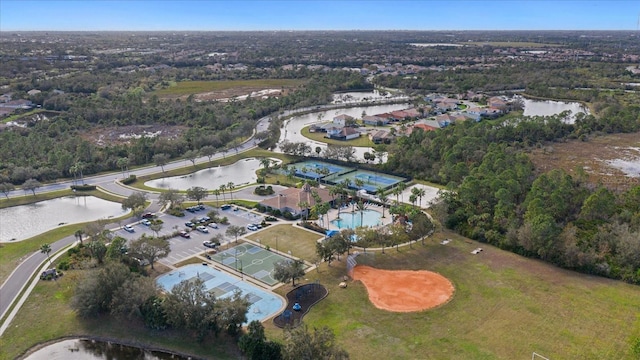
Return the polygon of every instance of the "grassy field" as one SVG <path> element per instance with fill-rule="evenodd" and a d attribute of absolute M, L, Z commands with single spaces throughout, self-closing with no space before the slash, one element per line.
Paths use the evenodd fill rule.
<path fill-rule="evenodd" d="M 329 289 L 329 296 L 313 308 L 305 318 L 308 325 L 317 327 L 326 325 L 334 330 L 341 344 L 354 359 L 528 359 L 534 351 L 552 359 L 638 359 L 632 352 L 631 345 L 640 335 L 640 288 L 623 283 L 562 270 L 538 261 L 529 259 L 482 244 L 484 251 L 477 256 L 469 253 L 480 244 L 449 234 L 439 234 L 424 246 L 417 244 L 411 249 L 406 247 L 373 256 L 359 257 L 360 263 L 387 269 L 425 269 L 438 272 L 451 280 L 456 289 L 453 299 L 447 304 L 434 310 L 414 313 L 394 313 L 378 310 L 368 300 L 366 288 L 359 282 L 350 282 L 346 290 L 337 287 L 345 273 L 344 257 L 330 266 L 322 264 L 320 272 L 312 271 L 307 274 L 305 283 L 317 279 Z M 267 322 L 268 337 L 281 338 L 282 330 Z M 455 241 L 445 246 L 438 244 L 445 235 Z M 283 295 L 291 288 L 288 284 L 277 290 Z"/>
<path fill-rule="evenodd" d="M 250 240 L 258 242 L 258 238 L 263 246 L 268 246 L 273 249 L 276 249 L 276 237 L 277 239 L 277 250 L 286 253 L 290 251 L 293 256 L 300 258 L 313 263 L 314 258 L 316 257 L 315 246 L 316 241 L 322 237 L 322 235 L 311 231 L 285 224 L 274 224 L 257 233 L 253 233 L 245 237 Z"/>
<path fill-rule="evenodd" d="M 371 147 L 375 144 L 365 135 L 361 136 L 358 138 L 346 141 L 331 139 L 324 137 L 325 133 L 320 132 L 310 133 L 308 125 L 301 130 L 301 135 L 312 140 L 323 143 L 330 144 L 347 146 L 362 147 Z M 312 145 L 312 151 L 316 150 Z"/>
<path fill-rule="evenodd" d="M 66 336 L 90 336 L 113 339 L 135 346 L 143 344 L 148 347 L 167 349 L 203 357 L 209 357 L 214 353 L 216 359 L 238 359 L 238 353 L 234 343 L 223 335 L 218 338 L 211 338 L 201 343 L 196 342 L 192 336 L 179 332 L 166 331 L 161 333 L 144 328 L 141 324 L 120 319 L 99 318 L 90 320 L 79 319 L 68 305 L 76 284 L 82 275 L 80 271 L 67 271 L 63 277 L 56 281 L 42 281 L 37 285 L 11 325 L 0 339 L 0 360 L 8 360 L 16 358 L 34 345 Z"/>
<path fill-rule="evenodd" d="M 587 141 L 572 140 L 566 142 L 554 143 L 539 149 L 534 149 L 528 154 L 535 165 L 537 170 L 541 172 L 546 172 L 557 168 L 562 169 L 573 176 L 577 176 L 576 169 L 585 169 L 586 179 L 589 183 L 596 185 L 601 183 L 606 187 L 613 190 L 626 190 L 632 187 L 640 185 L 640 178 L 628 176 L 621 170 L 609 165 L 609 162 L 617 159 L 632 162 L 639 162 L 638 150 L 640 146 L 640 132 L 624 134 L 613 134 L 593 137 Z"/>
<path fill-rule="evenodd" d="M 307 273 L 302 283 L 318 280 L 329 289 L 329 296 L 314 307 L 304 319 L 311 327 L 328 326 L 334 330 L 341 345 L 349 352 L 352 359 L 528 359 L 533 351 L 552 359 L 636 359 L 631 346 L 640 336 L 640 287 L 606 279 L 578 274 L 465 239 L 451 233 L 438 233 L 424 245 L 414 244 L 413 248 L 387 249 L 385 254 L 358 256 L 359 263 L 386 269 L 425 269 L 438 272 L 451 280 L 456 289 L 453 300 L 439 308 L 417 313 L 394 313 L 378 310 L 368 300 L 366 288 L 359 282 L 350 282 L 346 290 L 337 287 L 345 273 L 345 258 Z M 140 324 L 106 319 L 78 320 L 66 304 L 81 273 L 70 271 L 57 282 L 41 282 L 0 341 L 0 359 L 12 359 L 34 344 L 69 335 L 92 335 L 126 340 L 130 343 L 150 345 L 208 357 L 215 353 L 216 359 L 236 358 L 234 347 L 224 340 L 199 344 L 181 334 L 167 332 L 157 333 L 146 330 Z M 283 225 L 275 225 L 249 237 L 259 238 L 264 246 L 279 237 L 279 247 L 289 245 L 293 254 L 308 257 L 316 237 L 306 235 L 306 231 Z M 284 333 L 269 321 L 265 323 L 268 338 L 281 339 Z M 481 245 L 485 250 L 478 255 L 471 255 L 469 251 Z M 278 289 L 278 293 L 284 294 L 292 288 L 287 284 Z M 447 246 L 440 245 L 439 241 L 445 237 L 453 239 Z M 55 321 L 51 321 L 51 314 L 55 314 Z"/>
<path fill-rule="evenodd" d="M 242 88 L 253 89 L 257 88 L 266 89 L 271 88 L 294 87 L 303 84 L 305 80 L 295 79 L 257 79 L 253 80 L 233 80 L 211 81 L 184 81 L 171 84 L 168 88 L 160 89 L 153 93 L 159 96 L 179 96 L 209 92 L 222 91 L 232 89 Z"/>
<path fill-rule="evenodd" d="M 541 43 L 531 42 L 514 42 L 506 41 L 508 42 L 488 41 L 483 42 L 463 43 L 466 45 L 486 46 L 505 47 L 533 48 L 552 47 L 561 47 L 564 45 L 558 44 Z"/>

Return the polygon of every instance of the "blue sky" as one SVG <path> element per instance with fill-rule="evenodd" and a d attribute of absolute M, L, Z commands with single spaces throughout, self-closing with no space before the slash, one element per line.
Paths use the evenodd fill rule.
<path fill-rule="evenodd" d="M 186 1 L 166 0 L 162 1 L 142 0 L 69 0 L 65 1 L 47 0 L 0 0 L 0 31 L 33 30 L 215 30 L 459 30 L 637 30 L 640 13 L 640 0 L 604 1 L 535 0 L 531 1 L 429 0 L 368 1 L 362 0 L 285 0 L 279 1 L 257 0 L 206 0 Z"/>

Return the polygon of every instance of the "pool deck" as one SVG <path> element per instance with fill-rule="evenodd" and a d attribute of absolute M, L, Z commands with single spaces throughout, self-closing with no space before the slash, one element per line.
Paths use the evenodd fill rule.
<path fill-rule="evenodd" d="M 328 213 L 329 222 L 328 226 L 324 226 L 330 230 L 342 230 L 335 225 L 331 221 L 338 218 L 338 209 L 330 209 Z M 389 213 L 388 207 L 384 212 L 385 217 L 380 219 L 381 221 L 381 226 L 388 225 L 392 223 L 392 217 Z M 376 211 L 382 214 L 382 206 L 375 204 L 371 203 L 367 209 Z M 352 213 L 352 207 L 350 204 L 348 207 L 341 209 L 340 213 Z M 319 219 L 317 222 L 322 226 L 322 223 Z M 325 217 L 325 223 L 326 221 L 326 215 Z M 358 213 L 357 209 L 355 212 Z"/>

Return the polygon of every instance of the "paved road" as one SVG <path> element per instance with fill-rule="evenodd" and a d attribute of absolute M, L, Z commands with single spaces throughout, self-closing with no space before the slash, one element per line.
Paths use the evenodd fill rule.
<path fill-rule="evenodd" d="M 34 274 L 47 258 L 43 253 L 35 252 L 22 262 L 5 281 L 0 288 L 0 319 L 4 317 L 10 306 L 16 301 L 18 296 L 27 283 L 30 277 Z M 87 177 L 83 178 L 85 183 L 98 186 L 112 193 L 127 197 L 136 190 L 121 186 L 116 183 L 116 179 L 122 175 L 118 172 Z M 280 115 L 289 116 L 298 113 L 324 110 L 344 107 L 344 104 L 338 105 L 332 104 L 285 111 Z M 44 185 L 35 192 L 40 193 L 67 189 L 74 183 L 70 180 Z M 238 153 L 246 151 L 257 146 L 258 140 L 252 137 L 235 148 L 228 151 L 232 153 Z M 254 187 L 250 187 L 234 192 L 234 198 L 257 200 L 262 198 L 252 193 Z M 75 237 L 69 236 L 51 244 L 52 254 L 76 241 Z M 156 166 L 149 166 L 133 170 L 128 173 L 140 176 L 161 172 L 160 168 Z M 267 131 L 272 117 L 268 116 L 260 119 L 256 126 L 256 133 Z M 159 211 L 158 194 L 149 193 L 149 198 L 152 203 L 147 211 L 155 212 Z M 171 247 L 178 252 L 182 252 L 186 255 L 193 250 L 193 245 L 186 245 L 185 249 L 181 243 L 174 242 Z M 185 160 L 177 160 L 164 166 L 165 171 L 185 167 Z M 14 190 L 7 195 L 10 197 L 25 196 L 24 190 Z M 119 229 L 120 225 L 116 223 L 106 225 L 108 229 L 113 229 L 120 233 L 126 233 Z M 221 152 L 214 155 L 212 159 L 218 159 L 226 156 L 228 152 Z M 196 164 L 210 161 L 208 157 L 201 157 L 196 160 Z M 274 190 L 279 191 L 284 187 L 274 186 Z M 201 241 L 206 238 L 196 238 L 201 247 Z M 256 221 L 248 218 L 247 223 Z M 209 196 L 206 200 L 216 200 Z"/>

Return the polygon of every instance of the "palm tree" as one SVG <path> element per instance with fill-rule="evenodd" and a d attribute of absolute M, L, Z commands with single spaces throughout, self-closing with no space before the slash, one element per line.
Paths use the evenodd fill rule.
<path fill-rule="evenodd" d="M 74 237 L 78 239 L 81 245 L 83 244 L 83 239 L 84 231 L 81 229 L 80 229 L 75 232 Z"/>
<path fill-rule="evenodd" d="M 226 200 L 225 197 L 225 191 L 227 187 L 225 184 L 221 184 L 219 187 L 219 188 L 222 193 L 223 198 L 223 202 L 227 201 Z"/>
<path fill-rule="evenodd" d="M 400 191 L 400 193 L 403 197 L 402 192 L 405 190 L 407 186 L 408 185 L 404 182 L 399 182 L 397 185 L 397 186 Z"/>
<path fill-rule="evenodd" d="M 50 264 L 51 262 L 51 260 L 49 255 L 52 249 L 48 243 L 45 243 L 41 245 L 40 250 L 41 253 L 46 254 Z"/>
<path fill-rule="evenodd" d="M 363 215 L 365 210 L 367 210 L 368 206 L 368 204 L 361 201 L 360 199 L 356 205 L 357 210 L 360 212 L 361 218 L 361 222 L 360 226 L 363 227 Z"/>
<path fill-rule="evenodd" d="M 129 162 L 129 159 L 126 157 L 122 157 L 117 160 L 117 166 L 120 167 L 120 168 L 122 172 L 123 178 L 125 178 L 125 167 L 126 169 Z"/>
<path fill-rule="evenodd" d="M 219 207 L 219 196 L 221 192 L 219 191 L 221 190 L 216 189 L 212 191 L 212 193 L 216 198 L 216 206 Z"/>
<path fill-rule="evenodd" d="M 272 163 L 271 159 L 267 158 L 261 158 L 260 161 L 259 160 L 261 167 L 262 165 L 264 169 L 264 173 L 265 177 L 268 173 L 269 174 L 270 167 Z"/>
<path fill-rule="evenodd" d="M 229 182 L 227 185 L 227 189 L 228 189 L 230 193 L 230 197 L 232 201 L 233 199 L 232 191 L 235 189 L 235 184 L 233 182 Z"/>
<path fill-rule="evenodd" d="M 378 187 L 377 191 L 376 192 L 377 197 L 379 198 L 382 204 L 382 218 L 385 218 L 385 210 L 386 204 L 388 200 L 388 195 L 386 191 L 381 187 Z"/>
<path fill-rule="evenodd" d="M 420 187 L 416 193 L 420 200 L 420 207 L 422 207 L 422 197 L 426 195 L 426 193 L 425 189 L 421 187 L 421 189 Z"/>
<path fill-rule="evenodd" d="M 301 210 L 301 211 L 305 211 L 305 220 L 303 221 L 307 222 L 308 218 L 308 213 L 309 213 L 308 209 L 309 207 L 309 203 L 305 201 L 301 201 L 298 205 Z"/>
<path fill-rule="evenodd" d="M 78 169 L 76 165 L 76 164 L 70 166 L 69 171 L 73 176 L 73 184 L 76 185 L 77 185 L 77 175 Z"/>

